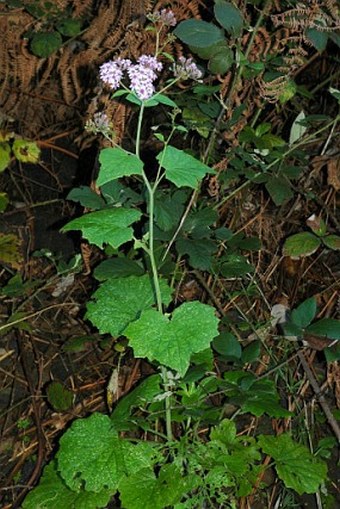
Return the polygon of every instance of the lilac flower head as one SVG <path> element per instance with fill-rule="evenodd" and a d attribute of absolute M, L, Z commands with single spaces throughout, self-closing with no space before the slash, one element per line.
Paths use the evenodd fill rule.
<path fill-rule="evenodd" d="M 151 69 L 140 64 L 135 65 L 130 67 L 127 72 L 130 79 L 130 85 L 131 89 L 135 92 L 139 99 L 143 100 L 147 100 L 154 94 L 155 90 L 153 83 L 153 81 L 157 78 L 157 74 Z"/>
<path fill-rule="evenodd" d="M 101 133 L 105 136 L 108 136 L 112 134 L 112 124 L 107 116 L 104 112 L 98 112 L 93 115 L 93 118 L 86 121 L 85 128 L 86 130 L 95 134 Z"/>
<path fill-rule="evenodd" d="M 174 76 L 183 80 L 194 79 L 192 80 L 198 81 L 202 78 L 203 74 L 196 65 L 191 58 L 186 59 L 185 57 L 179 57 L 177 64 L 174 64 Z"/>
<path fill-rule="evenodd" d="M 177 22 L 177 20 L 172 10 L 166 9 L 161 9 L 163 10 L 157 11 L 152 15 L 152 20 L 158 22 L 160 22 L 167 26 L 176 26 Z"/>
<path fill-rule="evenodd" d="M 155 56 L 145 55 L 141 55 L 138 59 L 138 63 L 142 66 L 146 67 L 154 71 L 161 71 L 163 66 L 161 62 L 159 62 Z"/>
<path fill-rule="evenodd" d="M 108 85 L 114 90 L 118 88 L 123 77 L 123 71 L 128 69 L 131 65 L 131 61 L 127 59 L 118 58 L 118 59 L 110 61 L 105 63 L 100 66 L 99 74 L 101 79 L 104 83 Z"/>

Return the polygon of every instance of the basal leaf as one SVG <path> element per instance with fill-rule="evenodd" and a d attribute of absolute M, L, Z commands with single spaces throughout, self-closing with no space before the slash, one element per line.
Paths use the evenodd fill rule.
<path fill-rule="evenodd" d="M 301 328 L 307 327 L 312 321 L 316 315 L 317 305 L 316 298 L 312 297 L 300 304 L 297 308 L 292 311 L 291 319 L 295 325 Z"/>
<path fill-rule="evenodd" d="M 183 377 L 189 366 L 191 355 L 209 347 L 210 343 L 218 333 L 217 329 L 218 321 L 216 317 L 214 308 L 195 301 L 183 304 L 173 312 L 172 320 L 153 309 L 144 311 L 136 322 L 130 324 L 125 331 L 125 335 L 129 338 L 136 357 L 146 357 L 151 361 L 155 360 L 175 370 Z"/>
<path fill-rule="evenodd" d="M 305 446 L 293 441 L 290 435 L 286 434 L 282 434 L 276 437 L 260 435 L 258 442 L 264 452 L 272 457 L 275 461 L 275 465 L 278 475 L 283 481 L 286 487 L 294 489 L 300 495 L 304 493 L 316 493 L 326 478 L 327 471 L 327 467 L 325 463 L 313 456 Z"/>
<path fill-rule="evenodd" d="M 106 148 L 102 149 L 99 156 L 100 168 L 99 175 L 96 183 L 99 187 L 111 181 L 125 176 L 136 175 L 141 175 L 143 168 L 143 162 L 135 155 L 120 148 L 117 147 L 113 148 Z"/>
<path fill-rule="evenodd" d="M 110 279 L 104 282 L 92 296 L 92 300 L 88 302 L 86 317 L 98 328 L 101 333 L 110 333 L 113 337 L 117 337 L 122 334 L 129 323 L 137 319 L 139 315 L 142 311 L 151 307 L 155 304 L 155 293 L 149 275 L 133 276 L 121 278 Z M 165 304 L 169 303 L 171 299 L 171 290 L 162 279 L 160 282 L 162 297 Z"/>
<path fill-rule="evenodd" d="M 321 244 L 320 239 L 311 233 L 307 232 L 302 232 L 297 234 L 293 235 L 286 240 L 283 247 L 283 252 L 284 256 L 289 256 L 294 259 L 298 259 L 302 257 L 308 256 L 314 253 L 318 249 Z"/>
<path fill-rule="evenodd" d="M 232 35 L 236 37 L 240 36 L 241 34 L 244 22 L 242 14 L 240 10 L 230 2 L 226 2 L 225 0 L 215 0 L 214 14 L 218 22 Z"/>
<path fill-rule="evenodd" d="M 128 226 L 141 218 L 141 212 L 134 209 L 120 208 L 111 208 L 90 213 L 73 220 L 62 228 L 62 231 L 81 230 L 84 238 L 101 248 L 104 244 L 108 244 L 115 248 L 119 247 L 133 238 L 133 229 Z"/>
<path fill-rule="evenodd" d="M 81 186 L 78 188 L 73 188 L 67 196 L 67 200 L 71 200 L 75 202 L 78 202 L 84 207 L 95 210 L 99 210 L 105 206 L 104 200 L 88 186 Z"/>
<path fill-rule="evenodd" d="M 114 493 L 109 489 L 104 489 L 98 492 L 91 492 L 83 490 L 76 492 L 67 487 L 57 470 L 57 462 L 54 460 L 44 468 L 44 471 L 39 483 L 26 497 L 22 505 L 23 509 L 57 509 L 96 509 L 105 508 Z"/>
<path fill-rule="evenodd" d="M 150 466 L 153 453 L 153 447 L 145 442 L 134 445 L 128 441 L 120 438 L 109 417 L 95 412 L 89 418 L 76 420 L 60 440 L 60 449 L 57 454 L 58 468 L 61 476 L 69 488 L 79 493 L 84 489 L 91 492 L 99 493 L 105 489 L 110 489 L 112 493 L 117 489 L 118 483 L 123 476 Z"/>
<path fill-rule="evenodd" d="M 173 33 L 177 37 L 183 42 L 191 46 L 202 48 L 210 46 L 219 41 L 224 40 L 224 36 L 223 31 L 213 24 L 205 21 L 193 19 L 191 19 L 180 22 Z"/>
<path fill-rule="evenodd" d="M 206 165 L 190 155 L 181 150 L 179 150 L 171 146 L 167 146 L 157 157 L 158 160 L 166 170 L 166 178 L 172 182 L 178 187 L 188 186 L 195 189 L 203 178 L 208 173 L 212 174 L 216 172 Z"/>
<path fill-rule="evenodd" d="M 312 324 L 307 327 L 306 332 L 314 335 L 327 337 L 327 338 L 336 340 L 340 340 L 340 320 L 329 318 L 324 318 Z"/>

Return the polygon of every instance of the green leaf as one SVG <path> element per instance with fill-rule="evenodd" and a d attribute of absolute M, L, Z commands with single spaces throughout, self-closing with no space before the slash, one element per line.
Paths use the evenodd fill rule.
<path fill-rule="evenodd" d="M 215 351 L 227 358 L 231 360 L 237 360 L 241 358 L 242 350 L 241 346 L 237 338 L 232 334 L 228 332 L 223 332 L 213 340 L 212 345 Z"/>
<path fill-rule="evenodd" d="M 90 492 L 82 490 L 78 492 L 72 490 L 68 488 L 60 476 L 57 470 L 57 462 L 54 460 L 44 468 L 43 474 L 38 485 L 27 495 L 22 505 L 23 509 L 57 509 L 96 509 L 105 508 L 113 495 L 112 490 L 105 488 L 98 492 Z"/>
<path fill-rule="evenodd" d="M 280 206 L 286 201 L 292 198 L 294 195 L 289 182 L 285 177 L 281 176 L 273 176 L 266 182 L 265 186 L 268 192 L 275 204 L 275 205 Z"/>
<path fill-rule="evenodd" d="M 286 434 L 282 434 L 276 437 L 260 435 L 258 441 L 260 446 L 264 452 L 272 457 L 275 461 L 275 467 L 279 477 L 282 479 L 286 487 L 294 489 L 300 495 L 304 493 L 313 493 L 317 492 L 323 482 L 325 481 L 327 473 L 327 468 L 326 464 L 313 456 L 305 446 L 293 441 L 290 435 Z"/>
<path fill-rule="evenodd" d="M 7 143 L 0 143 L 0 173 L 4 171 L 9 165 L 11 160 L 11 148 L 9 144 Z"/>
<path fill-rule="evenodd" d="M 125 277 L 134 275 L 139 276 L 143 275 L 145 271 L 137 262 L 128 258 L 124 257 L 115 257 L 117 258 L 107 259 L 102 262 L 95 268 L 94 272 L 94 276 L 97 280 L 102 281 L 109 279 Z"/>
<path fill-rule="evenodd" d="M 117 147 L 113 148 L 106 148 L 102 149 L 99 156 L 100 168 L 99 175 L 96 183 L 99 187 L 111 181 L 125 176 L 138 175 L 142 175 L 143 167 L 143 163 L 137 156 Z"/>
<path fill-rule="evenodd" d="M 57 30 L 64 36 L 67 37 L 73 37 L 78 35 L 81 31 L 81 23 L 78 19 L 67 18 L 56 25 Z"/>
<path fill-rule="evenodd" d="M 273 381 L 269 380 L 259 380 L 254 382 L 250 388 L 246 390 L 244 395 L 239 396 L 239 398 L 230 398 L 233 403 L 238 402 L 241 407 L 242 413 L 250 413 L 258 417 L 266 414 L 271 417 L 287 417 L 292 416 L 292 413 L 283 408 L 280 404 L 279 398 Z"/>
<path fill-rule="evenodd" d="M 317 308 L 317 303 L 315 298 L 311 297 L 300 304 L 297 308 L 292 311 L 291 318 L 294 324 L 301 328 L 305 328 L 311 323 L 314 318 L 316 314 Z"/>
<path fill-rule="evenodd" d="M 339 250 L 340 248 L 340 236 L 332 234 L 330 235 L 328 235 L 322 238 L 322 240 L 325 246 L 333 250 Z"/>
<path fill-rule="evenodd" d="M 176 243 L 176 249 L 180 255 L 188 255 L 190 265 L 194 268 L 205 270 L 210 270 L 212 263 L 212 256 L 217 250 L 217 246 L 215 242 L 211 240 L 207 239 L 198 240 L 194 239 L 179 239 Z"/>
<path fill-rule="evenodd" d="M 232 67 L 234 60 L 234 54 L 230 48 L 226 48 L 214 54 L 210 59 L 208 65 L 210 72 L 217 74 L 224 74 Z"/>
<path fill-rule="evenodd" d="M 156 361 L 175 370 L 183 377 L 189 366 L 191 355 L 209 347 L 210 343 L 218 333 L 217 329 L 218 321 L 216 317 L 214 308 L 196 301 L 183 304 L 174 311 L 171 321 L 167 317 L 152 309 L 144 311 L 136 322 L 130 324 L 125 331 L 125 335 L 130 339 L 130 343 L 136 357 L 146 357 L 151 361 Z"/>
<path fill-rule="evenodd" d="M 289 145 L 292 145 L 297 141 L 303 137 L 307 129 L 307 127 L 306 126 L 301 124 L 300 122 L 306 118 L 305 114 L 302 110 L 297 116 L 294 121 L 291 128 L 290 132 L 289 141 Z"/>
<path fill-rule="evenodd" d="M 88 302 L 86 317 L 98 328 L 101 333 L 110 333 L 113 337 L 117 337 L 123 333 L 130 322 L 136 320 L 141 312 L 153 306 L 156 300 L 154 290 L 149 275 L 133 276 L 108 280 L 104 282 L 92 296 L 92 300 Z M 168 304 L 171 299 L 171 290 L 162 279 L 160 282 L 162 298 L 164 304 Z"/>
<path fill-rule="evenodd" d="M 58 470 L 69 488 L 76 492 L 80 492 L 84 489 L 91 492 L 99 493 L 105 489 L 110 489 L 111 493 L 116 490 L 119 482 L 124 475 L 133 473 L 141 469 L 149 467 L 152 463 L 153 447 L 145 442 L 141 442 L 137 445 L 132 445 L 128 440 L 120 439 L 109 417 L 95 412 L 89 418 L 76 420 L 62 437 L 60 441 L 60 449 L 57 454 Z"/>
<path fill-rule="evenodd" d="M 158 192 L 155 198 L 154 210 L 155 220 L 157 225 L 160 229 L 164 231 L 168 231 L 175 227 L 178 223 L 184 211 L 185 207 L 184 205 L 187 198 L 187 193 L 182 190 L 178 190 L 173 193 L 165 195 L 164 193 Z"/>
<path fill-rule="evenodd" d="M 79 188 L 75 188 L 71 190 L 69 194 L 67 195 L 66 199 L 71 201 L 78 202 L 84 207 L 91 209 L 96 210 L 102 209 L 105 205 L 104 200 L 88 186 L 80 186 Z"/>
<path fill-rule="evenodd" d="M 178 187 L 187 186 L 196 189 L 199 183 L 207 173 L 214 174 L 215 172 L 206 165 L 190 155 L 181 150 L 179 150 L 171 146 L 167 146 L 157 157 L 157 159 L 166 171 L 166 178 L 172 182 Z"/>
<path fill-rule="evenodd" d="M 46 58 L 48 57 L 58 50 L 62 45 L 62 38 L 59 32 L 55 31 L 51 32 L 39 32 L 35 34 L 31 40 L 30 45 L 31 50 L 33 54 L 39 57 Z"/>
<path fill-rule="evenodd" d="M 230 2 L 226 2 L 225 0 L 215 0 L 214 14 L 217 20 L 232 36 L 237 37 L 241 35 L 242 30 L 244 22 L 242 14 L 240 10 Z"/>
<path fill-rule="evenodd" d="M 177 108 L 178 107 L 176 103 L 171 99 L 167 96 L 163 94 L 157 94 L 154 96 L 154 100 L 155 100 L 159 103 L 169 106 L 173 108 Z"/>
<path fill-rule="evenodd" d="M 243 363 L 251 363 L 258 360 L 260 356 L 261 342 L 259 341 L 252 341 L 249 345 L 244 348 L 241 358 Z"/>
<path fill-rule="evenodd" d="M 20 264 L 22 260 L 22 256 L 19 250 L 20 244 L 20 240 L 16 235 L 12 234 L 6 234 L 0 233 L 0 262 L 8 264 L 14 268 L 19 268 Z"/>
<path fill-rule="evenodd" d="M 6 209 L 9 202 L 9 199 L 7 193 L 1 192 L 0 193 L 0 213 L 4 212 Z"/>
<path fill-rule="evenodd" d="M 179 23 L 173 33 L 177 37 L 183 42 L 191 46 L 201 48 L 208 47 L 219 41 L 224 40 L 224 36 L 223 31 L 213 24 L 205 21 L 193 19 L 189 19 Z"/>
<path fill-rule="evenodd" d="M 310 41 L 317 50 L 319 52 L 321 52 L 325 50 L 327 45 L 328 39 L 328 33 L 323 31 L 318 30 L 315 28 L 307 28 L 305 32 L 305 34 Z"/>
<path fill-rule="evenodd" d="M 309 256 L 317 251 L 317 250 L 321 244 L 321 240 L 317 237 L 311 233 L 307 232 L 302 232 L 289 237 L 285 242 L 283 248 L 283 252 L 284 256 L 289 256 L 294 259 L 298 259 L 302 257 Z"/>
<path fill-rule="evenodd" d="M 163 465 L 157 478 L 152 469 L 145 469 L 138 472 L 131 476 L 123 478 L 119 485 L 120 497 L 123 507 L 130 509 L 163 509 L 166 507 L 173 507 L 175 503 L 179 502 L 184 495 L 192 489 L 192 484 L 187 476 L 183 476 L 179 468 L 173 464 Z"/>
<path fill-rule="evenodd" d="M 40 153 L 41 152 L 36 142 L 32 142 L 28 140 L 22 139 L 16 139 L 13 144 L 12 149 L 15 156 L 17 160 L 26 163 L 36 163 L 39 161 Z"/>
<path fill-rule="evenodd" d="M 201 47 L 203 48 L 198 47 L 190 46 L 190 50 L 201 58 L 207 60 L 211 59 L 215 54 L 224 50 L 228 51 L 229 49 L 226 39 L 224 39 L 217 42 L 206 47 Z M 209 86 L 212 87 L 206 91 L 211 95 L 211 88 L 215 93 L 219 90 L 218 86 L 215 91 L 213 86 Z M 207 86 L 205 85 L 201 85 L 202 89 L 198 88 L 198 92 L 203 89 L 203 93 L 206 89 L 202 88 Z M 194 93 L 198 93 L 197 90 L 198 85 L 194 89 Z"/>
<path fill-rule="evenodd" d="M 135 388 L 121 399 L 118 402 L 111 415 L 111 419 L 115 426 L 119 431 L 130 430 L 132 424 L 129 420 L 135 408 L 141 407 L 145 405 L 145 403 L 151 403 L 155 397 L 161 393 L 161 378 L 159 374 L 149 376 Z"/>
<path fill-rule="evenodd" d="M 115 248 L 119 247 L 133 238 L 133 229 L 128 225 L 140 219 L 142 213 L 134 209 L 120 208 L 112 208 L 97 211 L 85 215 L 70 222 L 62 228 L 63 232 L 74 230 L 81 230 L 84 238 L 101 248 L 104 244 L 108 244 Z"/>
<path fill-rule="evenodd" d="M 251 273 L 255 270 L 253 266 L 247 262 L 247 260 L 244 256 L 235 254 L 231 254 L 224 257 L 220 268 L 220 272 L 224 277 L 229 278 L 246 276 L 247 274 Z"/>
<path fill-rule="evenodd" d="M 307 327 L 306 332 L 315 335 L 320 336 L 324 336 L 330 339 L 340 340 L 340 320 L 333 319 L 329 318 L 324 318 L 312 324 Z"/>
<path fill-rule="evenodd" d="M 74 397 L 73 392 L 65 388 L 62 383 L 56 382 L 51 382 L 47 388 L 47 398 L 49 402 L 55 411 L 60 412 L 66 411 L 73 405 Z"/>

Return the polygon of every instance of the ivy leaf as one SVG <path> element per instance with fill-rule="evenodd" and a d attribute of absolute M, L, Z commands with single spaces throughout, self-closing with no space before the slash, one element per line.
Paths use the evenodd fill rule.
<path fill-rule="evenodd" d="M 320 239 L 311 233 L 307 232 L 302 232 L 289 237 L 285 242 L 283 248 L 283 252 L 284 256 L 289 256 L 294 259 L 298 259 L 302 257 L 309 256 L 315 252 L 319 247 L 321 243 Z"/>
<path fill-rule="evenodd" d="M 104 200 L 88 186 L 81 186 L 78 188 L 73 188 L 67 196 L 66 199 L 71 200 L 75 202 L 79 202 L 82 206 L 90 209 L 97 210 L 102 209 L 105 205 Z"/>
<path fill-rule="evenodd" d="M 231 35 L 236 37 L 240 36 L 243 26 L 243 17 L 241 11 L 231 3 L 224 0 L 215 0 L 214 14 L 217 20 Z"/>
<path fill-rule="evenodd" d="M 111 181 L 125 176 L 138 175 L 142 175 L 143 167 L 143 162 L 135 155 L 117 147 L 113 148 L 106 148 L 101 150 L 99 157 L 100 166 L 101 165 L 98 178 L 96 182 L 97 186 L 101 187 L 103 185 Z"/>
<path fill-rule="evenodd" d="M 315 493 L 326 478 L 327 470 L 326 464 L 313 456 L 305 446 L 293 441 L 290 435 L 286 434 L 282 434 L 278 437 L 261 435 L 258 441 L 260 446 L 264 452 L 272 457 L 275 461 L 275 465 L 278 475 L 283 481 L 286 487 L 294 489 L 300 495 L 304 493 Z"/>
<path fill-rule="evenodd" d="M 121 478 L 127 474 L 131 474 L 152 464 L 153 450 L 152 446 L 144 442 L 134 445 L 128 441 L 120 438 L 109 417 L 95 412 L 89 418 L 76 420 L 60 440 L 60 449 L 57 455 L 58 469 L 67 486 L 75 492 L 79 492 L 83 489 L 94 492 L 99 493 L 104 489 L 110 489 L 111 493 L 115 491 Z"/>
<path fill-rule="evenodd" d="M 39 57 L 46 58 L 48 57 L 58 50 L 62 45 L 62 38 L 59 32 L 54 31 L 52 32 L 39 32 L 34 35 L 30 43 L 30 47 L 33 54 Z"/>
<path fill-rule="evenodd" d="M 302 303 L 295 309 L 292 312 L 291 319 L 295 325 L 301 328 L 305 328 L 311 323 L 314 318 L 316 314 L 317 308 L 317 304 L 316 299 L 313 297 L 306 300 Z"/>
<path fill-rule="evenodd" d="M 174 311 L 171 320 L 157 311 L 152 309 L 144 311 L 139 319 L 129 325 L 125 331 L 125 335 L 129 338 L 136 357 L 146 357 L 151 361 L 155 360 L 175 370 L 183 377 L 189 366 L 191 355 L 209 347 L 210 343 L 218 333 L 217 326 L 219 321 L 215 316 L 215 310 L 210 306 L 195 301 L 183 304 Z"/>
<path fill-rule="evenodd" d="M 224 36 L 223 31 L 213 24 L 205 21 L 193 19 L 191 19 L 180 22 L 173 33 L 177 37 L 183 42 L 191 46 L 199 48 L 209 47 L 219 41 L 224 40 Z"/>
<path fill-rule="evenodd" d="M 155 304 L 155 296 L 154 289 L 148 274 L 139 277 L 134 276 L 110 279 L 104 282 L 92 296 L 93 300 L 88 302 L 86 316 L 99 330 L 102 334 L 109 333 L 114 337 L 121 335 L 130 322 L 136 320 L 142 311 L 151 307 Z M 168 286 L 165 281 L 161 280 L 160 282 L 162 298 L 165 305 L 171 301 L 171 290 Z"/>
<path fill-rule="evenodd" d="M 167 146 L 157 157 L 157 159 L 166 171 L 166 178 L 172 182 L 178 187 L 187 186 L 196 189 L 199 183 L 207 173 L 214 174 L 215 172 L 206 165 L 190 155 L 181 150 L 179 150 L 171 146 Z"/>
<path fill-rule="evenodd" d="M 198 240 L 194 239 L 179 239 L 176 243 L 176 249 L 180 255 L 188 255 L 190 265 L 194 268 L 205 270 L 210 270 L 212 263 L 212 256 L 217 250 L 217 246 L 215 242 L 211 240 L 207 239 Z"/>
<path fill-rule="evenodd" d="M 133 238 L 133 229 L 127 226 L 141 218 L 141 212 L 134 209 L 120 208 L 114 208 L 101 210 L 87 214 L 70 222 L 62 228 L 63 232 L 74 230 L 81 230 L 84 238 L 101 248 L 103 247 L 103 244 L 108 244 L 115 248 L 119 247 Z"/>
<path fill-rule="evenodd" d="M 57 462 L 54 460 L 44 468 L 44 471 L 38 486 L 33 489 L 26 497 L 22 505 L 23 509 L 51 509 L 52 506 L 55 509 L 98 509 L 106 507 L 113 494 L 111 489 L 104 489 L 95 493 L 82 490 L 78 492 L 72 490 L 68 488 L 60 476 L 57 470 Z"/>

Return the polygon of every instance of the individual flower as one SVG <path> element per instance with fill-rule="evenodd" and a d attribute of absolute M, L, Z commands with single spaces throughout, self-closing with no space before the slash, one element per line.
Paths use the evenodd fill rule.
<path fill-rule="evenodd" d="M 167 9 L 163 9 L 159 11 L 157 11 L 151 15 L 151 19 L 156 22 L 160 22 L 167 26 L 176 26 L 177 22 L 177 20 L 172 10 Z"/>
<path fill-rule="evenodd" d="M 123 77 L 123 72 L 128 69 L 131 65 L 131 61 L 127 59 L 117 59 L 105 63 L 100 66 L 99 73 L 101 79 L 104 83 L 108 85 L 114 90 L 118 88 Z"/>
<path fill-rule="evenodd" d="M 138 58 L 137 62 L 141 65 L 150 69 L 154 71 L 161 71 L 163 67 L 162 63 L 158 61 L 156 57 L 155 56 L 147 55 L 142 55 Z"/>
<path fill-rule="evenodd" d="M 191 79 L 198 81 L 204 76 L 202 72 L 193 61 L 192 58 L 179 57 L 178 62 L 174 64 L 173 70 L 174 72 L 174 76 L 182 80 L 186 80 Z"/>

